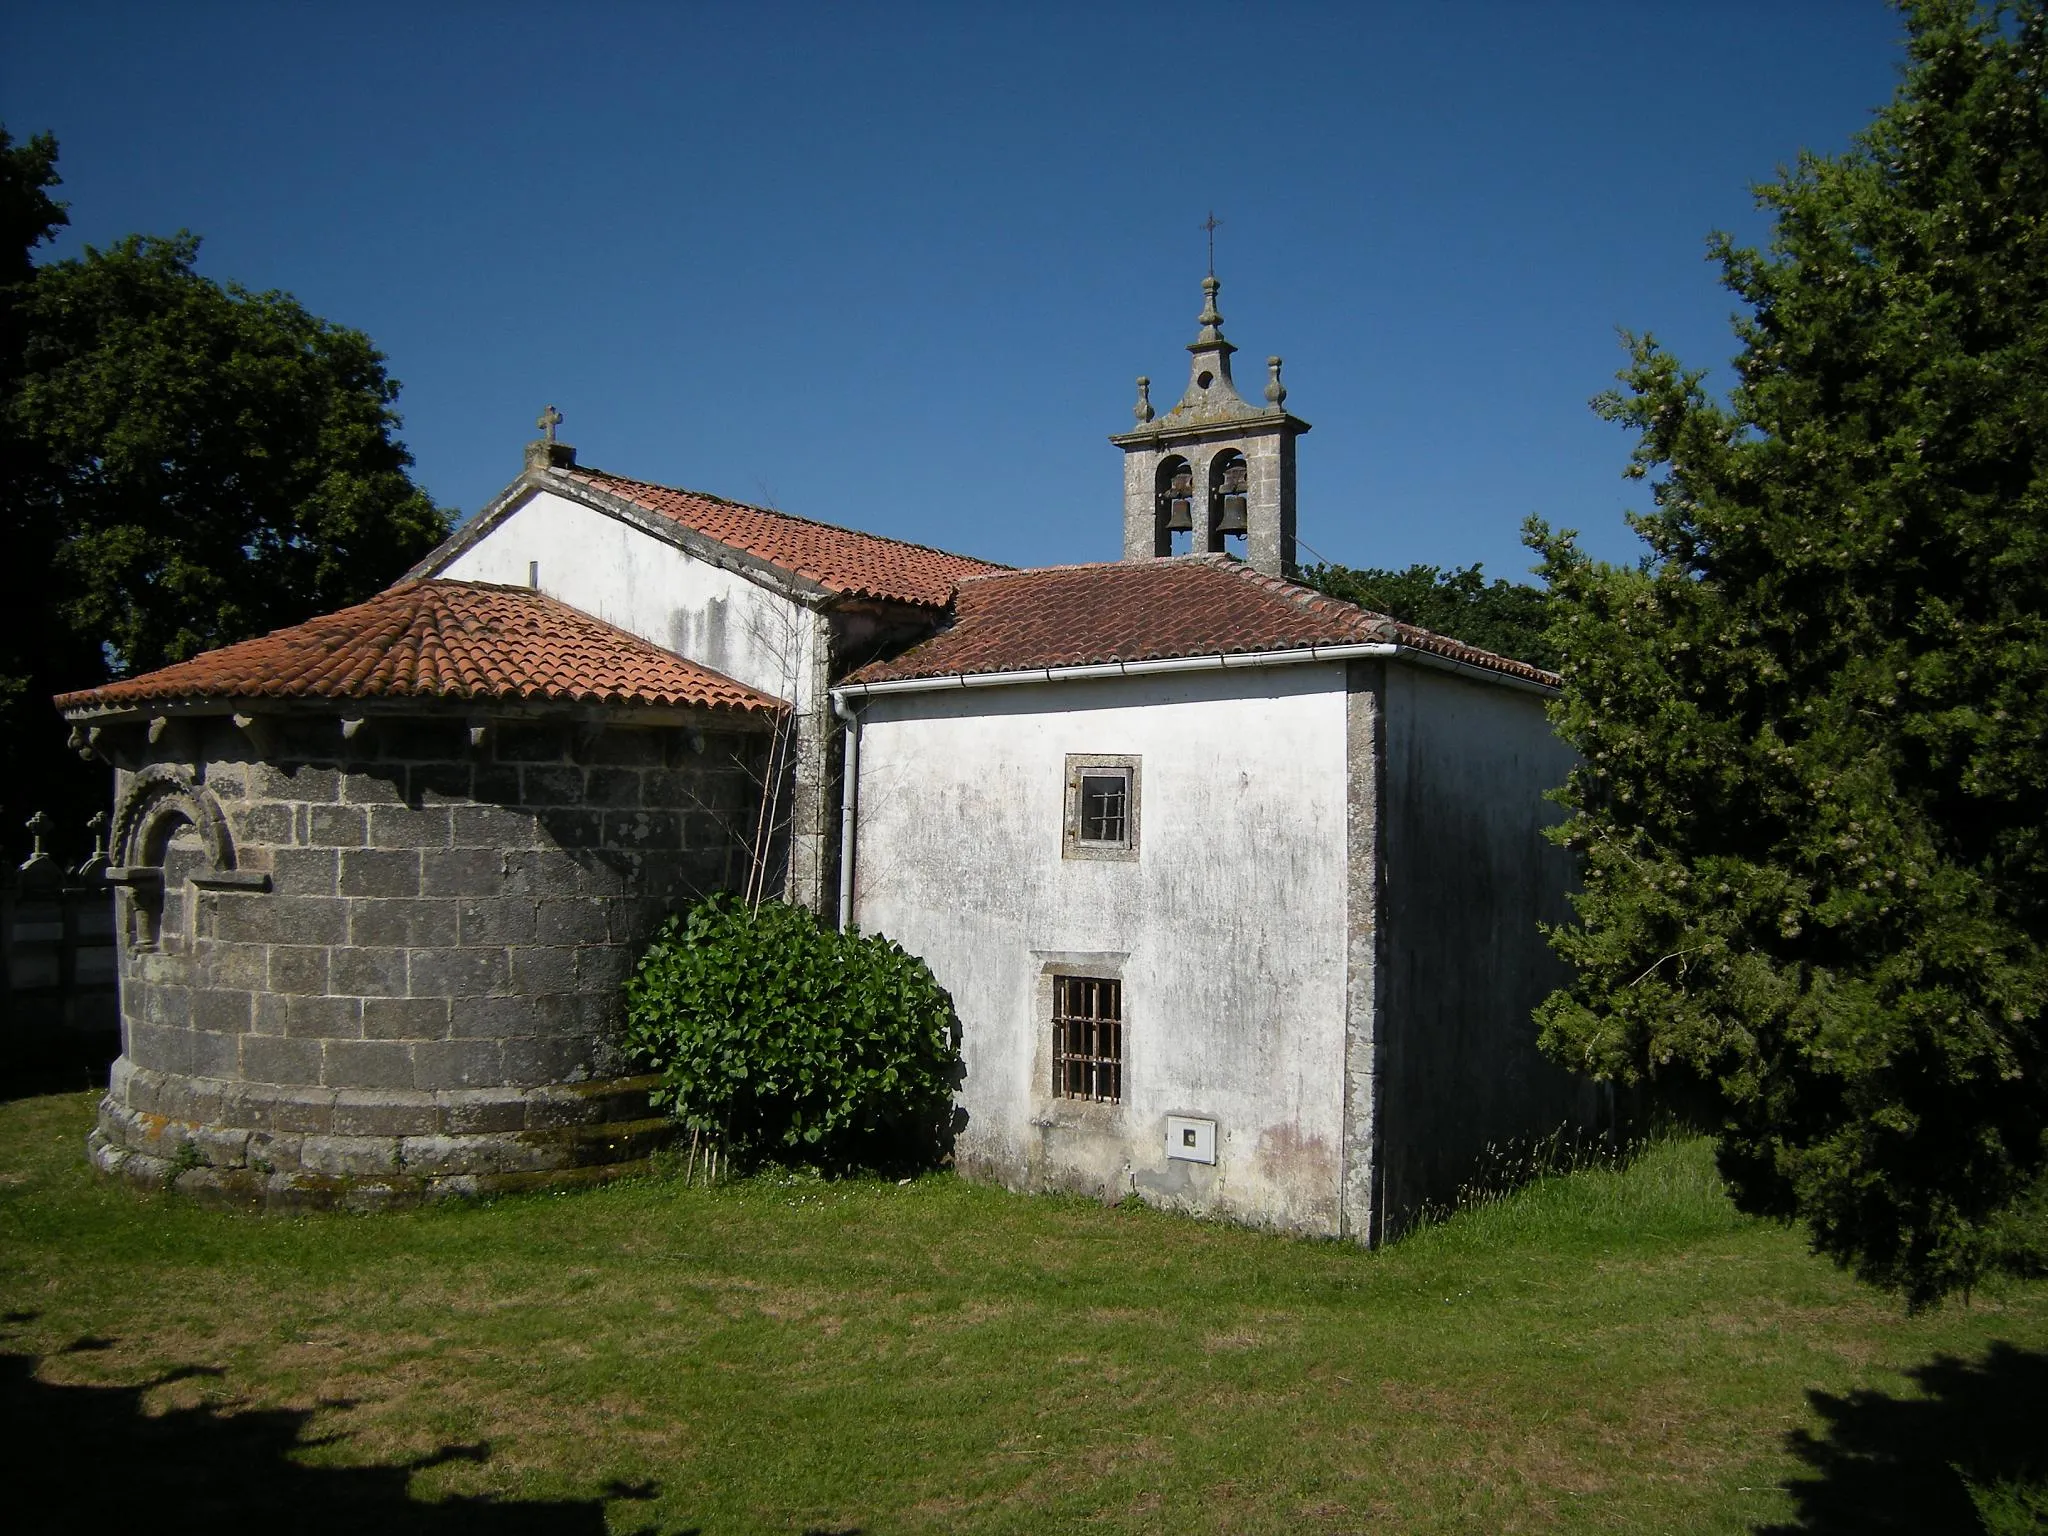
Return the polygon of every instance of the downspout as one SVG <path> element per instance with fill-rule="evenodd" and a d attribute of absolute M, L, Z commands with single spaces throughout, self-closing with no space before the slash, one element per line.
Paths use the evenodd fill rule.
<path fill-rule="evenodd" d="M 833 714 L 845 725 L 842 767 L 841 837 L 838 904 L 838 926 L 841 933 L 850 929 L 857 835 L 860 718 L 845 696 L 836 689 L 830 692 Z"/>

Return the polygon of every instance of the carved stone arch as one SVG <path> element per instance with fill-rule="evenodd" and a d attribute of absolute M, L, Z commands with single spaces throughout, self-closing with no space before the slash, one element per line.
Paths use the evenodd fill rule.
<path fill-rule="evenodd" d="M 174 931 L 182 934 L 187 909 L 182 889 L 173 891 L 167 873 L 169 844 L 185 827 L 193 830 L 208 868 L 203 879 L 230 877 L 234 867 L 234 850 L 224 815 L 214 795 L 180 767 L 158 764 L 140 770 L 129 784 L 116 810 L 113 842 L 115 869 L 111 871 L 128 890 L 120 909 L 129 944 L 136 950 L 157 951 Z"/>
<path fill-rule="evenodd" d="M 144 768 L 134 776 L 116 812 L 112 845 L 115 864 L 139 868 L 162 864 L 164 847 L 178 819 L 190 823 L 199 835 L 212 870 L 225 873 L 235 869 L 233 845 L 226 818 L 213 794 L 183 769 L 161 764 Z"/>

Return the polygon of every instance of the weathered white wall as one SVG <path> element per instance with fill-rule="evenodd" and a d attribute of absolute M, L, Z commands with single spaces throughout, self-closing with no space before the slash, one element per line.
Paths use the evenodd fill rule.
<path fill-rule="evenodd" d="M 1536 927 L 1568 918 L 1575 860 L 1541 835 L 1562 813 L 1543 793 L 1563 782 L 1575 758 L 1547 723 L 1542 697 L 1411 665 L 1390 665 L 1384 672 L 1383 897 L 1385 916 L 1378 1028 L 1382 1052 L 1381 1195 L 1387 1232 L 1397 1232 L 1423 1203 L 1450 1201 L 1467 1179 L 1488 1177 L 1489 1151 L 1591 1119 L 1597 1105 L 1590 1085 L 1551 1065 L 1538 1051 L 1532 1009 L 1568 975 Z"/>
<path fill-rule="evenodd" d="M 953 996 L 964 1027 L 966 1125 L 956 1147 L 962 1169 L 1017 1186 L 1139 1194 L 1156 1202 L 1315 1232 L 1337 1231 L 1345 1000 L 1346 695 L 1343 666 L 1307 666 L 875 697 L 864 704 L 855 911 L 862 928 L 885 933 L 928 961 Z M 1126 1016 L 1124 1104 L 1112 1109 L 1050 1097 L 1050 964 L 1122 976 Z M 1131 754 L 1140 757 L 1140 855 L 1134 863 L 1062 858 L 1066 753 Z M 1172 1112 L 1218 1120 L 1218 1163 L 1212 1168 L 1164 1157 L 1164 1117 Z"/>
<path fill-rule="evenodd" d="M 539 588 L 550 596 L 805 710 L 812 703 L 814 628 L 810 612 L 726 569 L 698 559 L 618 519 L 550 492 L 539 492 L 438 574 L 453 578 L 527 586 L 531 561 L 539 563 Z"/>

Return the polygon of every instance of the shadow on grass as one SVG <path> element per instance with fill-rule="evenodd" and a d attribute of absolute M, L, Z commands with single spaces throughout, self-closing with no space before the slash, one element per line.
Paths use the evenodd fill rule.
<path fill-rule="evenodd" d="M 444 1446 L 427 1456 L 386 1466 L 312 1466 L 293 1460 L 294 1452 L 334 1440 L 304 1437 L 311 1411 L 200 1406 L 147 1414 L 142 1399 L 153 1388 L 181 1380 L 221 1375 L 217 1369 L 190 1366 L 137 1385 L 55 1385 L 37 1378 L 35 1356 L 0 1350 L 0 1445 L 12 1470 L 6 1481 L 7 1528 L 18 1532 L 109 1531 L 136 1525 L 154 1532 L 273 1529 L 322 1536 L 369 1532 L 453 1536 L 604 1536 L 606 1502 L 652 1498 L 653 1486 L 615 1486 L 591 1500 L 532 1501 L 460 1499 L 428 1504 L 409 1497 L 407 1480 L 417 1471 L 449 1462 L 488 1460 L 489 1443 Z M 88 1335 L 61 1352 L 75 1353 L 109 1348 L 114 1341 Z M 32 1314 L 11 1313 L 6 1322 L 26 1322 Z"/>
<path fill-rule="evenodd" d="M 0 1102 L 93 1090 L 104 1090 L 108 1083 L 112 1053 L 95 1052 L 60 1061 L 0 1062 Z"/>
<path fill-rule="evenodd" d="M 1789 1449 L 1813 1473 L 1785 1485 L 1799 1508 L 1794 1523 L 1759 1528 L 1758 1536 L 1829 1536 L 1881 1532 L 1982 1532 L 1989 1536 L 2048 1530 L 2048 1355 L 1999 1342 L 1976 1361 L 1942 1355 L 1908 1373 L 1924 1395 L 1909 1398 L 1862 1390 L 1839 1396 L 1812 1391 L 1808 1398 L 1826 1425 L 1824 1432 L 1794 1431 Z"/>

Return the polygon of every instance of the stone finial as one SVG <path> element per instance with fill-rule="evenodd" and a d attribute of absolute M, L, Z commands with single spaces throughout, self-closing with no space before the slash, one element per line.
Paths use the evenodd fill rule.
<path fill-rule="evenodd" d="M 1276 409 L 1282 408 L 1288 393 L 1281 379 L 1282 358 L 1278 356 L 1270 356 L 1267 361 L 1269 372 L 1269 379 L 1264 392 L 1265 399 Z"/>
<path fill-rule="evenodd" d="M 1217 307 L 1217 295 L 1220 290 L 1220 282 L 1212 273 L 1203 280 L 1203 288 L 1205 295 L 1204 308 L 1197 321 L 1203 328 L 1197 343 L 1215 342 L 1222 340 L 1220 328 L 1224 320 Z"/>
<path fill-rule="evenodd" d="M 1149 397 L 1150 379 L 1146 376 L 1139 376 L 1137 380 L 1138 400 L 1134 410 L 1136 420 L 1140 425 L 1151 422 L 1156 414 Z"/>
<path fill-rule="evenodd" d="M 574 448 L 557 440 L 556 430 L 565 418 L 554 404 L 549 403 L 537 419 L 536 424 L 543 432 L 543 437 L 528 444 L 525 453 L 525 466 L 530 471 L 573 467 L 577 458 Z"/>

